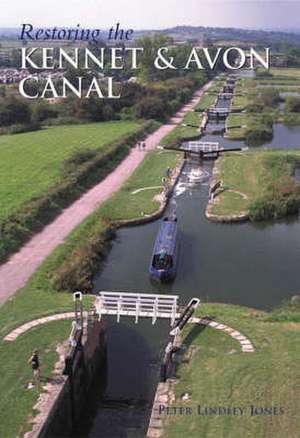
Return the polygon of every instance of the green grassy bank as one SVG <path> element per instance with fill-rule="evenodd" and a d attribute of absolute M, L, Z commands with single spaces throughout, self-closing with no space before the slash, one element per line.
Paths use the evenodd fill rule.
<path fill-rule="evenodd" d="M 226 124 L 227 128 L 225 137 L 234 140 L 245 140 L 251 146 L 261 145 L 266 141 L 272 139 L 273 133 L 273 124 L 278 118 L 279 112 L 278 107 L 280 100 L 279 92 L 274 89 L 270 88 L 263 89 L 256 86 L 257 84 L 254 78 L 241 78 L 237 81 L 233 101 L 231 107 L 233 111 L 239 109 L 244 111 L 241 113 L 231 113 L 228 118 Z"/>
<path fill-rule="evenodd" d="M 2 337 L 20 324 L 42 316 L 73 309 L 72 295 L 64 290 L 58 292 L 57 288 L 65 285 L 68 290 L 74 285 L 74 290 L 91 284 L 92 273 L 99 268 L 109 246 L 112 235 L 113 222 L 117 220 L 139 218 L 146 214 L 151 214 L 159 208 L 159 203 L 153 199 L 161 190 L 161 179 L 165 174 L 166 166 L 174 167 L 178 162 L 178 155 L 171 151 L 156 151 L 149 154 L 141 165 L 118 192 L 85 221 L 67 238 L 65 243 L 59 246 L 34 274 L 24 289 L 20 290 L 15 297 L 0 307 L 0 333 Z M 56 345 L 68 336 L 70 329 L 70 321 L 50 323 L 32 330 L 21 336 L 15 342 L 9 343 L 0 340 L 0 367 L 1 377 L 0 388 L 3 395 L 0 400 L 0 437 L 7 438 L 22 436 L 20 432 L 28 429 L 28 421 L 32 413 L 32 409 L 37 400 L 39 393 L 36 389 L 28 390 L 27 384 L 31 376 L 31 370 L 27 363 L 28 356 L 34 348 L 39 348 L 42 362 L 42 375 L 44 379 L 51 378 L 54 364 L 57 359 Z M 92 304 L 93 297 L 87 295 L 84 299 L 86 308 Z M 137 190 L 146 187 L 156 187 L 155 189 L 145 190 L 132 194 Z"/>
<path fill-rule="evenodd" d="M 217 95 L 221 90 L 224 84 L 224 80 L 214 80 L 211 86 L 208 91 L 204 93 L 199 102 L 196 106 L 194 110 L 187 113 L 184 118 L 183 122 L 179 125 L 167 135 L 163 138 L 160 144 L 164 146 L 172 147 L 177 146 L 184 141 L 192 140 L 200 136 L 200 126 L 202 122 L 203 118 L 203 111 L 213 105 L 217 97 Z"/>
<path fill-rule="evenodd" d="M 297 212 L 300 204 L 300 185 L 293 176 L 294 169 L 300 162 L 300 153 L 297 151 L 250 151 L 242 154 L 238 153 L 229 154 L 220 158 L 216 165 L 217 165 L 219 173 L 219 178 L 223 181 L 225 189 L 217 198 L 217 202 L 212 207 L 212 213 L 219 216 L 226 215 L 235 215 L 247 211 L 251 220 L 262 220 L 283 217 Z"/>
<path fill-rule="evenodd" d="M 237 82 L 232 107 L 233 110 L 238 107 L 243 108 L 247 111 L 241 114 L 231 113 L 227 121 L 227 126 L 226 137 L 233 140 L 244 140 L 251 146 L 256 146 L 272 139 L 273 133 L 272 124 L 278 122 L 282 122 L 287 125 L 299 125 L 300 121 L 299 113 L 289 109 L 289 105 L 286 105 L 284 113 L 280 112 L 279 105 L 280 101 L 288 101 L 290 97 L 280 97 L 279 93 L 284 92 L 299 92 L 300 83 L 299 79 L 300 69 L 296 68 L 271 68 L 267 75 L 262 70 L 258 69 L 256 77 L 250 78 L 240 78 Z"/>
<path fill-rule="evenodd" d="M 62 343 L 69 335 L 71 328 L 71 322 L 69 320 L 49 323 L 24 334 L 15 341 L 10 343 L 0 342 L 0 367 L 1 371 L 0 388 L 2 395 L 0 401 L 0 436 L 3 438 L 9 438 L 22 437 L 24 433 L 30 429 L 30 420 L 34 415 L 33 407 L 38 399 L 40 391 L 36 388 L 28 389 L 28 383 L 33 381 L 33 374 L 30 366 L 27 362 L 33 349 L 38 349 L 41 360 L 41 384 L 45 385 L 53 376 L 54 365 L 58 358 L 56 351 L 57 344 Z M 69 295 L 69 302 L 73 298 Z"/>
<path fill-rule="evenodd" d="M 181 437 L 198 438 L 240 438 L 265 437 L 280 438 L 284 437 L 297 438 L 300 426 L 300 421 L 297 408 L 300 400 L 300 389 L 296 382 L 300 382 L 300 370 L 298 365 L 300 358 L 300 352 L 297 347 L 300 327 L 300 308 L 291 310 L 285 322 L 277 321 L 274 315 L 242 307 L 218 304 L 202 304 L 198 311 L 199 316 L 208 315 L 238 330 L 250 339 L 255 349 L 255 353 L 242 353 L 239 343 L 226 334 L 212 328 L 206 328 L 201 331 L 199 327 L 190 325 L 185 331 L 183 343 L 187 349 L 185 360 L 180 365 L 177 371 L 178 382 L 175 386 L 176 399 L 172 406 L 189 407 L 194 411 L 191 415 L 164 416 L 164 438 L 177 438 Z M 204 407 L 242 407 L 244 411 L 243 415 L 197 415 L 197 405 Z M 251 416 L 250 405 L 268 408 L 277 406 L 277 414 L 271 415 L 267 413 L 259 415 Z M 188 392 L 191 398 L 184 402 L 181 397 Z M 283 413 L 279 414 L 279 407 Z"/>
<path fill-rule="evenodd" d="M 1 208 L 0 226 L 2 237 L 0 244 L 0 261 L 5 259 L 8 255 L 17 249 L 36 232 L 52 220 L 64 208 L 70 204 L 86 190 L 104 178 L 127 154 L 136 141 L 155 128 L 157 124 L 151 122 L 112 122 L 86 125 L 51 128 L 38 132 L 7 136 L 2 136 L 0 140 L 0 155 L 1 161 L 0 182 L 3 189 L 0 196 Z"/>
<path fill-rule="evenodd" d="M 4 135 L 0 137 L 0 183 L 1 187 L 0 198 L 1 209 L 0 214 L 1 221 L 17 210 L 26 202 L 32 199 L 44 195 L 55 184 L 60 180 L 63 170 L 64 162 L 69 159 L 75 154 L 83 151 L 106 150 L 112 147 L 112 142 L 118 140 L 123 136 L 134 132 L 142 125 L 137 122 L 122 122 L 118 121 L 80 125 L 74 125 L 54 127 L 34 132 L 15 135 Z"/>

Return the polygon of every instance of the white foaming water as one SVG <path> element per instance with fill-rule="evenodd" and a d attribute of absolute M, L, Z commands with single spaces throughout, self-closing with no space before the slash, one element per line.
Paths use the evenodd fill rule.
<path fill-rule="evenodd" d="M 175 185 L 174 191 L 173 198 L 176 198 L 196 187 L 201 184 L 202 185 L 207 185 L 206 179 L 209 179 L 210 173 L 206 170 L 202 168 L 198 166 L 191 166 L 183 171 L 180 178 L 179 182 Z"/>
<path fill-rule="evenodd" d="M 175 187 L 174 192 L 174 196 L 175 198 L 178 197 L 184 193 L 185 193 L 188 188 L 186 183 L 180 182 L 178 182 Z"/>

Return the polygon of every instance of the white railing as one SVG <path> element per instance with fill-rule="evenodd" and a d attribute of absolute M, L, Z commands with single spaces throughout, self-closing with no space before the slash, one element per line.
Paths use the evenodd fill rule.
<path fill-rule="evenodd" d="M 213 107 L 215 108 L 209 108 L 209 113 L 218 114 L 216 113 L 223 114 L 221 113 L 226 114 L 230 111 L 229 110 L 228 108 L 217 107 Z"/>
<path fill-rule="evenodd" d="M 145 294 L 133 293 L 101 291 L 96 299 L 95 308 L 96 306 L 96 312 L 99 316 L 100 319 L 102 315 L 113 315 L 117 316 L 117 322 L 120 321 L 121 316 L 135 317 L 135 323 L 138 323 L 139 318 L 151 318 L 154 325 L 158 318 L 170 319 L 171 326 L 179 316 L 178 307 L 178 295 L 172 295 Z"/>
<path fill-rule="evenodd" d="M 184 149 L 187 149 L 192 152 L 197 152 L 211 153 L 220 151 L 221 149 L 218 142 L 207 142 L 193 141 L 189 141 L 191 142 L 187 142 L 186 147 L 185 145 Z"/>
<path fill-rule="evenodd" d="M 232 93 L 228 92 L 220 92 L 219 95 L 219 97 L 223 98 L 222 97 L 226 98 L 227 97 L 229 98 L 233 97 L 233 93 L 231 92 Z"/>

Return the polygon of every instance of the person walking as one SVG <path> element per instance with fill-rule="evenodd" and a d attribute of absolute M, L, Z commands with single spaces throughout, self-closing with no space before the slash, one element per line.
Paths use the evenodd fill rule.
<path fill-rule="evenodd" d="M 168 167 L 167 166 L 166 173 L 167 178 L 170 178 L 172 175 L 172 168 Z"/>
<path fill-rule="evenodd" d="M 30 363 L 32 368 L 36 386 L 39 386 L 40 384 L 40 363 L 38 350 L 34 350 L 28 361 L 29 365 Z"/>

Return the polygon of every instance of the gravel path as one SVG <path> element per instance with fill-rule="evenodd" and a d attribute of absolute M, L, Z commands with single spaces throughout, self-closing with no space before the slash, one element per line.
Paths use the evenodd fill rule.
<path fill-rule="evenodd" d="M 231 327 L 222 323 L 218 323 L 218 322 L 206 317 L 200 318 L 195 317 L 191 318 L 189 322 L 193 323 L 207 326 L 214 329 L 219 330 L 229 335 L 235 340 L 240 343 L 241 348 L 243 352 L 247 353 L 254 352 L 254 347 L 251 341 L 244 335 L 238 331 Z"/>
<path fill-rule="evenodd" d="M 230 336 L 237 341 L 240 345 L 243 352 L 254 352 L 254 347 L 251 341 L 244 335 L 238 331 L 231 327 L 227 325 L 219 323 L 209 318 L 202 318 L 192 317 L 189 322 L 191 323 L 203 325 L 208 326 L 211 328 L 222 331 Z M 74 312 L 68 312 L 56 314 L 30 321 L 16 328 L 4 337 L 4 341 L 10 342 L 14 341 L 21 335 L 38 326 L 54 321 L 67 319 L 74 318 L 75 315 Z M 86 317 L 86 311 L 85 314 Z"/>
<path fill-rule="evenodd" d="M 98 184 L 88 191 L 70 206 L 63 211 L 53 222 L 46 226 L 5 263 L 0 266 L 0 305 L 15 294 L 17 290 L 25 286 L 26 282 L 39 266 L 50 254 L 72 231 L 79 224 L 92 213 L 115 192 L 119 190 L 122 185 L 140 164 L 148 152 L 156 147 L 164 136 L 174 129 L 176 125 L 180 123 L 186 113 L 195 107 L 203 93 L 208 89 L 211 83 L 208 83 L 200 90 L 195 93 L 192 100 L 187 104 L 170 120 L 169 124 L 164 125 L 151 134 L 145 139 L 146 145 L 146 151 L 139 150 L 137 146 L 133 148 L 127 157 L 118 165 L 114 171 Z"/>

